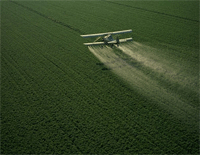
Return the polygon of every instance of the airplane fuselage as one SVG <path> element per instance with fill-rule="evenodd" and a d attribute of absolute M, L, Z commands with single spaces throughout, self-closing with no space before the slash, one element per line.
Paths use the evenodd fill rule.
<path fill-rule="evenodd" d="M 110 34 L 109 34 L 105 36 L 104 35 L 103 40 L 106 45 L 110 45 L 113 49 L 114 45 L 114 44 L 118 44 L 116 45 L 119 46 L 119 41 L 118 37 L 117 40 L 113 39 L 112 35 Z M 114 41 L 114 43 L 108 43 L 111 42 Z"/>
<path fill-rule="evenodd" d="M 103 40 L 106 44 L 107 43 L 111 41 L 115 41 L 114 40 L 111 34 L 110 34 L 106 36 L 104 38 L 103 36 Z"/>

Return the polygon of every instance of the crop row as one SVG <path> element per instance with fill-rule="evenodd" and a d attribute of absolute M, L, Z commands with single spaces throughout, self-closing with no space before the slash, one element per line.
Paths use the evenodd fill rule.
<path fill-rule="evenodd" d="M 3 5 L 3 18 L 7 17 L 13 21 L 12 25 L 6 25 L 9 30 L 3 31 L 2 52 L 3 83 L 2 92 L 3 104 L 2 108 L 3 114 L 2 147 L 5 153 L 102 153 L 164 153 L 185 152 L 189 153 L 196 152 L 196 146 L 191 146 L 195 149 L 191 150 L 186 147 L 190 141 L 192 145 L 196 142 L 194 133 L 190 128 L 181 130 L 185 126 L 175 118 L 135 91 L 130 89 L 126 84 L 109 72 L 102 71 L 95 63 L 98 62 L 87 49 L 82 47 L 81 41 L 77 32 L 71 32 L 72 28 L 61 25 L 66 22 L 55 18 L 60 12 L 52 18 L 45 14 L 26 6 L 27 2 L 22 5 L 17 2 L 11 4 Z M 18 23 L 23 23 L 22 27 L 18 27 L 12 26 Z M 15 6 L 18 11 L 14 14 L 12 10 Z M 33 6 L 37 8 L 39 3 Z M 53 10 L 52 6 L 49 10 Z"/>

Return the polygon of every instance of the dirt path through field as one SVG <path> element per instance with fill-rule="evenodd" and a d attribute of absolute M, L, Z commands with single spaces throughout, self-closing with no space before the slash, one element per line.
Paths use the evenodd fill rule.
<path fill-rule="evenodd" d="M 136 42 L 131 43 L 133 44 L 121 45 L 117 51 L 107 46 L 103 48 L 97 47 L 88 47 L 91 52 L 107 67 L 120 77 L 126 82 L 128 83 L 135 89 L 142 94 L 156 101 L 162 107 L 166 110 L 189 123 L 196 121 L 198 112 L 197 109 L 182 99 L 179 95 L 168 89 L 159 84 L 159 80 L 160 76 L 154 79 L 152 74 L 160 74 L 166 76 L 169 81 L 172 76 L 176 77 L 179 71 L 177 66 L 173 68 L 170 63 L 163 59 L 155 56 L 146 54 L 145 50 L 153 50 L 154 48 L 149 47 Z M 145 69 L 152 72 L 149 73 L 145 73 Z"/>

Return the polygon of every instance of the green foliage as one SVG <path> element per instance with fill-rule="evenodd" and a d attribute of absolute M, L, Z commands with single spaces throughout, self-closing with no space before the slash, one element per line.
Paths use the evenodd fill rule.
<path fill-rule="evenodd" d="M 197 122 L 188 124 L 163 109 L 155 102 L 128 85 L 103 64 L 82 44 L 84 40 L 79 36 L 82 34 L 113 31 L 133 28 L 132 36 L 136 41 L 148 42 L 156 47 L 163 45 L 177 46 L 182 46 L 181 50 L 172 53 L 166 50 L 162 52 L 169 52 L 169 59 L 185 65 L 192 78 L 198 73 L 198 52 L 189 53 L 183 49 L 190 48 L 198 50 L 199 38 L 199 27 L 197 2 L 129 2 L 125 1 L 117 2 L 109 1 L 101 2 L 45 1 L 6 1 L 1 3 L 1 154 L 88 154 L 117 154 L 132 154 L 136 153 L 161 154 L 193 154 L 199 151 Z M 172 89 L 172 93 L 177 93 L 184 98 L 185 94 L 191 96 L 194 92 L 173 83 L 168 82 L 152 71 L 150 77 L 155 78 L 167 89 Z M 198 95 L 194 94 L 194 100 L 185 98 L 186 102 L 190 101 L 194 108 L 198 110 Z M 142 68 L 146 75 L 151 70 Z M 176 6 L 181 7 L 179 11 Z"/>

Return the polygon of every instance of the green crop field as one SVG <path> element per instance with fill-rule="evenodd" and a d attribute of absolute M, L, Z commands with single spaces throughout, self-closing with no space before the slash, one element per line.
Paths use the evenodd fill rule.
<path fill-rule="evenodd" d="M 77 1 L 32 1 L 6 0 L 0 2 L 1 26 L 1 138 L 1 154 L 199 154 L 199 23 L 199 1 Z M 101 48 L 97 46 L 93 47 L 87 47 L 82 44 L 93 40 L 85 39 L 79 36 L 85 34 L 118 31 L 132 28 L 132 33 L 120 35 L 119 38 L 132 37 L 132 42 L 122 44 L 118 47 L 111 48 L 107 46 Z"/>

